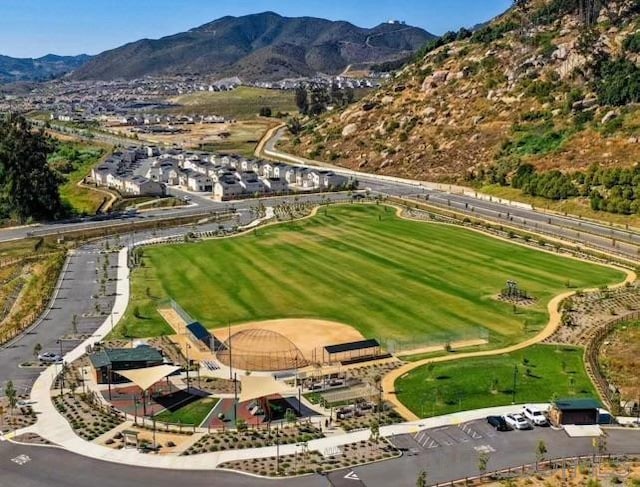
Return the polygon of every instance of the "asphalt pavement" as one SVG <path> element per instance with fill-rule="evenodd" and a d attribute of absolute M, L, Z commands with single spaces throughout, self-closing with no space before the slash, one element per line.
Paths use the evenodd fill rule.
<path fill-rule="evenodd" d="M 172 487 L 176 485 L 203 486 L 261 486 L 272 485 L 298 487 L 410 487 L 415 485 L 418 474 L 423 470 L 428 473 L 428 483 L 444 482 L 478 475 L 478 457 L 481 452 L 489 454 L 488 471 L 517 467 L 535 462 L 538 443 L 543 440 L 548 450 L 546 458 L 589 456 L 595 454 L 591 438 L 571 438 L 564 432 L 545 427 L 527 431 L 496 432 L 482 421 L 425 430 L 411 435 L 401 435 L 391 439 L 403 453 L 400 458 L 320 475 L 313 475 L 287 480 L 263 479 L 222 471 L 178 471 L 142 468 L 109 463 L 77 456 L 61 449 L 15 445 L 8 442 L 0 442 L 0 487 L 84 487 L 88 485 L 99 487 L 123 487 L 145 485 L 157 487 Z M 607 429 L 607 453 L 636 455 L 640 449 L 640 430 Z"/>
<path fill-rule="evenodd" d="M 0 487 L 140 487 L 144 486 L 161 487 L 174 487 L 182 485 L 192 487 L 282 486 L 287 487 L 326 487 L 330 486 L 325 477 L 315 475 L 289 480 L 277 480 L 263 479 L 222 471 L 176 471 L 141 468 L 109 463 L 90 459 L 72 454 L 57 448 L 35 447 L 16 445 L 6 442 L 0 442 Z"/>

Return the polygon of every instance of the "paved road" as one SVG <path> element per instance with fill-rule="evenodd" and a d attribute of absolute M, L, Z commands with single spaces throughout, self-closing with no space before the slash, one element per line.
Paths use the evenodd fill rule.
<path fill-rule="evenodd" d="M 226 472 L 197 472 L 148 469 L 107 463 L 78 456 L 56 448 L 29 447 L 14 445 L 7 442 L 0 442 L 0 486 L 5 487 L 124 487 L 137 486 L 170 487 L 183 486 L 196 487 L 276 486 L 295 487 L 329 487 L 326 477 L 314 476 L 290 480 L 277 480 L 259 479 Z"/>
<path fill-rule="evenodd" d="M 94 244 L 84 247 L 68 257 L 58 293 L 50 309 L 38 323 L 29 331 L 0 349 L 0 395 L 3 395 L 4 383 L 11 379 L 20 393 L 28 393 L 33 382 L 40 372 L 38 368 L 20 368 L 20 364 L 34 359 L 33 351 L 36 344 L 40 344 L 44 351 L 60 352 L 61 348 L 64 353 L 76 347 L 80 340 L 69 339 L 73 329 L 72 325 L 73 317 L 77 316 L 77 330 L 79 334 L 91 334 L 105 318 L 96 311 L 96 303 L 105 313 L 111 309 L 114 297 L 116 268 L 117 256 L 112 254 L 100 254 L 100 247 Z M 108 258 L 107 277 L 104 296 L 98 297 L 101 285 L 100 281 L 103 275 L 103 260 Z"/>
<path fill-rule="evenodd" d="M 402 435 L 392 439 L 405 453 L 398 459 L 331 473 L 326 476 L 315 475 L 293 480 L 264 480 L 223 472 L 200 472 L 157 470 L 117 465 L 77 456 L 59 449 L 15 445 L 0 441 L 0 485 L 23 487 L 84 487 L 91 484 L 100 487 L 117 487 L 133 485 L 152 485 L 156 487 L 172 487 L 176 485 L 203 486 L 251 486 L 278 485 L 297 487 L 363 487 L 414 486 L 420 470 L 427 470 L 429 483 L 442 482 L 477 475 L 477 462 L 480 451 L 490 452 L 488 470 L 516 467 L 535 462 L 535 451 L 539 441 L 544 441 L 548 449 L 548 458 L 594 454 L 591 438 L 570 438 L 562 431 L 540 428 L 530 431 L 495 432 L 481 421 L 461 425 L 427 430 L 416 435 Z M 632 454 L 640 449 L 640 430 L 613 430 L 608 430 L 608 451 L 613 454 Z"/>

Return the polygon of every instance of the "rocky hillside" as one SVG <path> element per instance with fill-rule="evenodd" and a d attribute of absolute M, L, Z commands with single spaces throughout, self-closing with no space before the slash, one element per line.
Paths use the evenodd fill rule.
<path fill-rule="evenodd" d="M 555 168 L 572 171 L 586 168 L 596 163 L 602 166 L 632 166 L 640 160 L 640 0 L 518 0 L 514 8 L 473 33 L 464 30 L 446 35 L 438 41 L 430 43 L 416 62 L 405 67 L 386 87 L 343 111 L 331 112 L 316 120 L 308 120 L 302 133 L 282 143 L 292 152 L 365 171 L 433 180 L 450 181 L 507 178 L 522 165 L 533 165 L 537 171 Z"/>
<path fill-rule="evenodd" d="M 225 17 L 186 32 L 155 40 L 144 39 L 100 54 L 73 75 L 77 79 L 97 79 L 138 78 L 151 75 L 202 74 L 222 77 L 239 76 L 246 80 L 278 80 L 291 77 L 312 76 L 318 73 L 338 74 L 351 64 L 378 63 L 393 60 L 412 54 L 434 36 L 419 28 L 402 25 L 383 24 L 372 29 L 360 28 L 346 22 L 336 22 L 312 17 L 288 18 L 271 12 L 239 17 Z"/>

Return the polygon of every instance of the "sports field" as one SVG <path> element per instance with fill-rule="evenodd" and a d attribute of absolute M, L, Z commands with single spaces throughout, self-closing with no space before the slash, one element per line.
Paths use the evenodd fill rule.
<path fill-rule="evenodd" d="M 448 362 L 425 365 L 408 373 L 396 382 L 397 398 L 419 417 L 427 417 L 453 413 L 458 411 L 510 405 L 514 398 L 514 374 L 516 378 L 515 387 L 515 404 L 549 402 L 552 398 L 581 397 L 597 397 L 592 384 L 586 374 L 582 358 L 584 349 L 578 347 L 537 345 L 514 353 L 492 357 L 465 359 Z"/>
<path fill-rule="evenodd" d="M 541 329 L 548 319 L 546 305 L 552 297 L 565 291 L 567 281 L 579 288 L 592 287 L 623 281 L 624 275 L 617 270 L 541 252 L 457 227 L 404 220 L 396 217 L 394 208 L 369 205 L 349 205 L 324 208 L 313 218 L 263 228 L 241 237 L 199 243 L 161 246 L 144 249 L 144 266 L 134 271 L 132 278 L 132 298 L 123 323 L 116 333 L 131 337 L 149 336 L 172 332 L 157 312 L 158 307 L 172 297 L 195 318 L 209 328 L 253 321 L 288 318 L 311 318 L 335 321 L 353 326 L 366 337 L 391 338 L 408 341 L 460 339 L 486 331 L 491 348 L 517 342 Z M 497 301 L 495 297 L 511 278 L 538 300 L 534 305 L 514 310 L 512 305 Z"/>

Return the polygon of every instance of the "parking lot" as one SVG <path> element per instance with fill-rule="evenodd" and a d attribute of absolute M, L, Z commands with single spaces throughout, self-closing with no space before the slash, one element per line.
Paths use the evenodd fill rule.
<path fill-rule="evenodd" d="M 488 471 L 520 466 L 524 464 L 533 464 L 536 460 L 536 450 L 539 442 L 544 441 L 548 451 L 546 459 L 594 454 L 594 449 L 591 437 L 570 438 L 565 431 L 547 427 L 535 427 L 530 430 L 514 430 L 503 432 L 497 431 L 483 420 L 424 430 L 417 430 L 413 433 L 394 436 L 388 439 L 404 453 L 401 458 L 392 462 L 386 462 L 355 468 L 355 472 L 364 485 L 371 487 L 394 485 L 415 485 L 416 479 L 421 470 L 427 470 L 429 483 L 443 482 L 478 475 L 478 456 L 483 452 L 489 454 Z M 637 450 L 640 454 L 640 430 L 607 429 L 609 453 L 626 453 Z"/>

